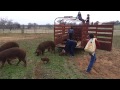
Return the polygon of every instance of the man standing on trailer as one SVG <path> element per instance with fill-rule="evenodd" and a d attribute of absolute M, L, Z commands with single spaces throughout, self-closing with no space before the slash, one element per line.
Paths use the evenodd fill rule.
<path fill-rule="evenodd" d="M 70 41 L 72 38 L 73 40 L 74 30 L 72 26 L 71 26 L 71 27 L 68 31 Z"/>
<path fill-rule="evenodd" d="M 89 24 L 90 20 L 90 15 L 88 13 L 87 16 L 86 23 Z"/>
<path fill-rule="evenodd" d="M 86 20 L 82 19 L 82 16 L 80 12 L 78 12 L 77 19 L 78 19 L 84 23 L 86 22 L 84 21 Z"/>

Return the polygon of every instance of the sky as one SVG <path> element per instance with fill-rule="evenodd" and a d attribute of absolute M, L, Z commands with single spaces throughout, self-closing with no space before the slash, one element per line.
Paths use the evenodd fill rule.
<path fill-rule="evenodd" d="M 79 11 L 0 11 L 0 18 L 4 18 L 9 20 L 13 20 L 13 22 L 17 22 L 21 24 L 25 24 L 27 25 L 29 23 L 35 23 L 43 25 L 46 24 L 54 24 L 54 20 L 58 17 L 71 16 L 76 17 Z M 80 11 L 82 15 L 83 20 L 84 19 L 86 19 L 88 13 L 89 15 L 90 13 L 90 22 L 97 22 L 95 21 L 104 22 L 111 21 L 115 21 L 119 20 L 120 22 L 120 11 Z"/>

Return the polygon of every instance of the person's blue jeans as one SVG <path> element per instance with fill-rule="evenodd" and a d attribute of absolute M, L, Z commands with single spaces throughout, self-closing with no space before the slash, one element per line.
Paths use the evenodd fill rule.
<path fill-rule="evenodd" d="M 77 44 L 76 42 L 72 40 L 68 40 L 66 43 L 65 48 L 65 50 L 68 54 L 69 52 L 71 56 L 74 56 L 74 50 Z"/>
<path fill-rule="evenodd" d="M 75 47 L 71 46 L 73 47 L 70 47 L 70 55 L 73 56 L 74 56 L 74 51 Z"/>
<path fill-rule="evenodd" d="M 87 69 L 87 72 L 90 72 L 92 68 L 94 63 L 95 63 L 96 59 L 96 54 L 92 55 L 91 54 L 91 59 Z"/>
<path fill-rule="evenodd" d="M 69 33 L 69 38 L 70 40 L 73 39 L 73 33 Z"/>
<path fill-rule="evenodd" d="M 74 51 L 77 44 L 75 41 L 72 41 L 70 47 L 70 55 L 73 56 L 74 56 Z"/>

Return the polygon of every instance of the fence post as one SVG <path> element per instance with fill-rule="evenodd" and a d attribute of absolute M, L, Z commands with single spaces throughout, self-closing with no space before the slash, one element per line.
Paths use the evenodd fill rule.
<path fill-rule="evenodd" d="M 22 25 L 21 33 L 24 34 L 24 25 Z"/>

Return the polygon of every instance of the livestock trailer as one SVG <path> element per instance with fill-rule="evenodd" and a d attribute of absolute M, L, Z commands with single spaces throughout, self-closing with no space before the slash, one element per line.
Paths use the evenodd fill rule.
<path fill-rule="evenodd" d="M 75 23 L 79 21 L 76 21 L 75 17 L 59 17 L 55 19 L 54 24 L 54 40 L 56 47 L 60 48 L 64 48 L 66 46 L 63 43 L 64 40 L 67 39 L 68 39 L 68 29 L 72 26 L 74 30 L 74 39 L 78 41 L 78 43 L 76 47 L 76 48 L 81 49 L 79 48 L 84 48 L 87 42 L 88 35 L 91 33 L 94 34 L 95 38 L 96 37 L 100 44 L 100 47 L 98 49 L 110 51 L 112 50 L 113 33 L 114 28 L 114 24 L 113 23 L 99 24 L 101 25 L 97 24 L 98 25 L 92 24 L 93 25 L 80 22 L 79 24 L 77 24 Z M 65 23 L 61 21 L 65 20 L 63 21 L 67 20 L 65 21 L 69 20 L 69 22 Z M 58 23 L 56 25 L 56 22 L 60 22 Z"/>

